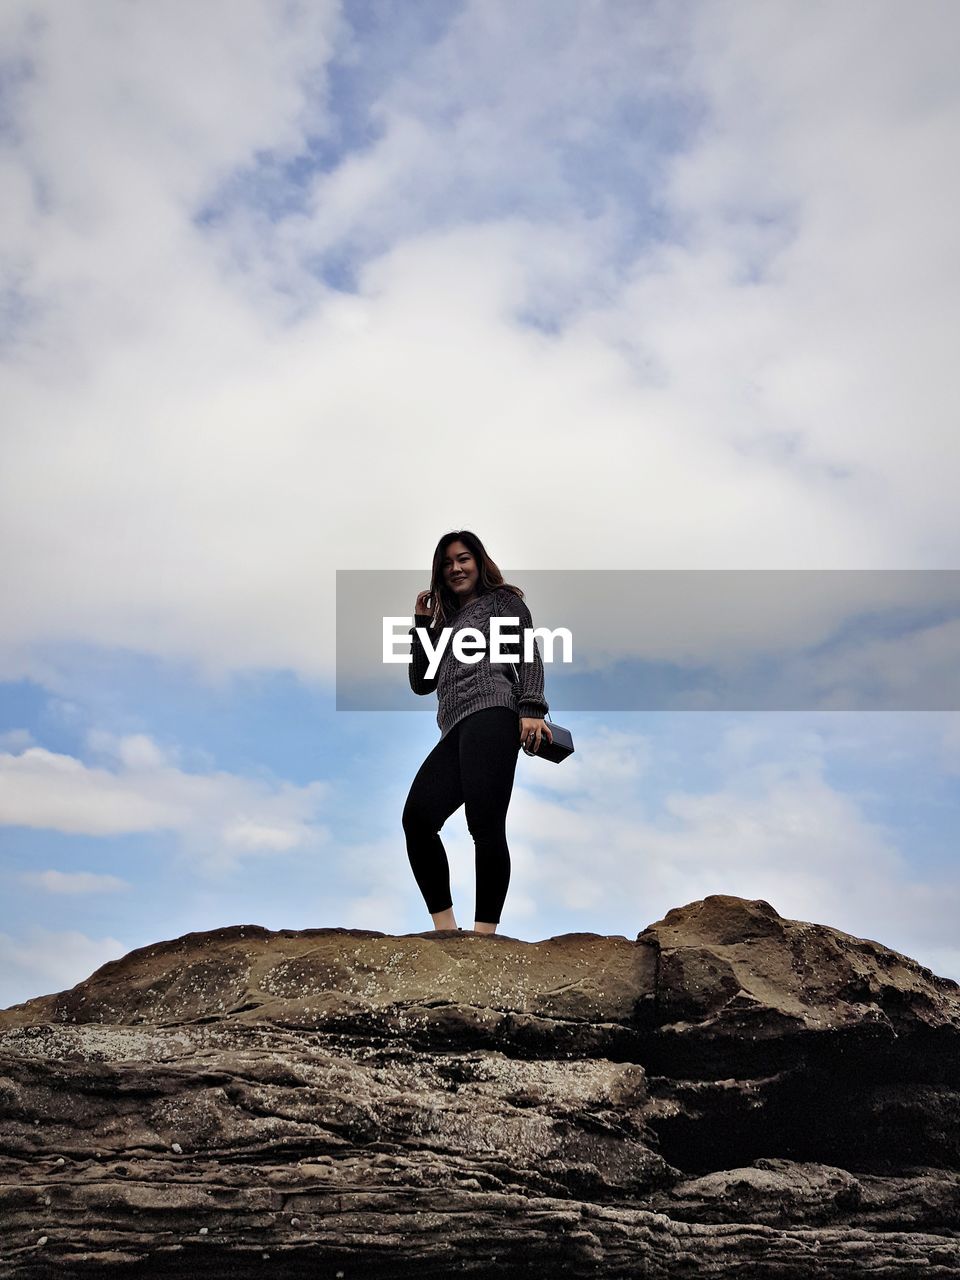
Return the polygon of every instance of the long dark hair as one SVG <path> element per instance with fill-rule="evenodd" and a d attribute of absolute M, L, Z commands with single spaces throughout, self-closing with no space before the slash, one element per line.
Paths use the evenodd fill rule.
<path fill-rule="evenodd" d="M 445 626 L 461 607 L 460 601 L 446 585 L 443 575 L 443 563 L 448 546 L 455 541 L 462 541 L 473 555 L 479 570 L 477 590 L 479 596 L 501 587 L 510 590 L 523 600 L 524 593 L 520 588 L 504 581 L 502 572 L 486 551 L 479 537 L 469 530 L 457 530 L 446 533 L 439 541 L 433 555 L 430 589 L 427 605 L 431 614 L 431 626 Z"/>

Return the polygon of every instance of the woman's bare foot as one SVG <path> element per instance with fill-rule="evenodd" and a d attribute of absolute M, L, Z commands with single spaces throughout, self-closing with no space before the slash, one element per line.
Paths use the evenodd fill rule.
<path fill-rule="evenodd" d="M 475 933 L 492 934 L 496 933 L 498 922 L 494 923 L 475 921 L 474 930 Z"/>
<path fill-rule="evenodd" d="M 438 930 L 452 929 L 454 930 L 458 929 L 454 915 L 453 906 L 441 912 L 436 913 L 432 913 L 432 919 L 434 923 L 434 928 Z"/>

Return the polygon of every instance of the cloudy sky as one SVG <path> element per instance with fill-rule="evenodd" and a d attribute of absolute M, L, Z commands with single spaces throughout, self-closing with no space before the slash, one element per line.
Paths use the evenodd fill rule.
<path fill-rule="evenodd" d="M 960 12 L 952 0 L 663 3 L 549 0 L 308 0 L 7 0 L 0 10 L 0 530 L 0 1005 L 65 988 L 136 946 L 233 923 L 415 932 L 432 926 L 407 862 L 399 816 L 412 776 L 438 736 L 434 700 L 411 698 L 409 713 L 336 711 L 336 570 L 427 571 L 435 541 L 449 528 L 475 529 L 512 582 L 545 570 L 945 570 L 958 566 L 960 438 L 956 433 L 960 170 Z M 960 717 L 953 711 L 564 712 L 558 696 L 551 710 L 575 731 L 577 754 L 558 768 L 522 757 L 508 823 L 513 872 L 500 932 L 531 940 L 573 930 L 633 935 L 671 908 L 718 891 L 768 900 L 782 913 L 876 939 L 960 980 L 956 822 L 960 789 Z M 444 828 L 459 924 L 473 924 L 473 856 L 461 809 Z M 938 631 L 927 648 L 956 652 L 956 631 Z"/>

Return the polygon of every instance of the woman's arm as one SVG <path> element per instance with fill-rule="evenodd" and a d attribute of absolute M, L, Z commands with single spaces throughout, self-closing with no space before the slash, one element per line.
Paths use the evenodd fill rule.
<path fill-rule="evenodd" d="M 417 634 L 417 627 L 427 628 L 430 632 L 431 642 L 436 640 L 435 632 L 429 627 L 430 617 L 417 615 L 415 619 L 415 626 L 411 630 L 411 661 L 408 666 L 409 682 L 415 694 L 425 695 L 435 691 L 437 687 L 437 677 L 428 680 L 426 673 L 429 663 L 429 658 L 420 638 Z"/>
<path fill-rule="evenodd" d="M 532 660 L 524 662 L 523 651 L 523 635 L 525 630 L 533 626 L 532 616 L 525 602 L 512 592 L 503 592 L 500 605 L 503 616 L 518 616 L 520 630 L 519 659 L 516 664 L 520 681 L 518 691 L 518 712 L 521 718 L 541 719 L 549 712 L 549 706 L 544 694 L 544 666 L 538 647 L 534 643 Z"/>

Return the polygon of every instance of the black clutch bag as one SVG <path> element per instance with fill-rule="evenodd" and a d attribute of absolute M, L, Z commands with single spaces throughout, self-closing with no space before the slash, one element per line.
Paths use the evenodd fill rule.
<path fill-rule="evenodd" d="M 547 714 L 544 719 L 548 721 L 551 732 L 553 736 L 553 741 L 549 742 L 546 737 L 542 736 L 539 750 L 530 754 L 557 763 L 561 762 L 574 752 L 574 747 L 572 734 L 569 729 L 554 723 Z"/>

